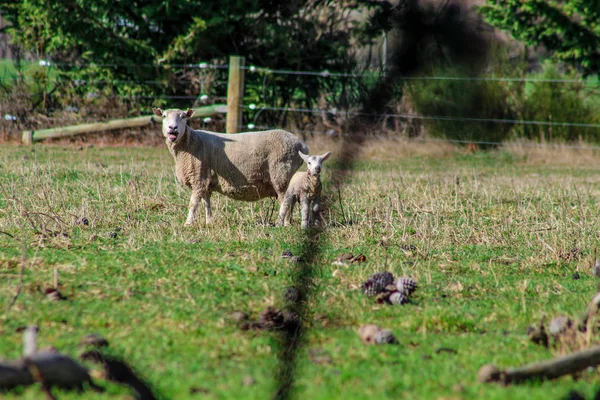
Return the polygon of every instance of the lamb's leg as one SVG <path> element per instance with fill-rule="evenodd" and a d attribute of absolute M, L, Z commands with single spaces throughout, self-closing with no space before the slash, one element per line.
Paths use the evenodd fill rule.
<path fill-rule="evenodd" d="M 300 200 L 301 206 L 301 216 L 302 220 L 301 224 L 301 228 L 304 229 L 308 228 L 309 222 L 310 202 L 308 199 L 304 198 Z"/>
<path fill-rule="evenodd" d="M 320 225 L 322 221 L 321 211 L 320 200 L 320 196 L 316 196 L 316 197 L 313 202 L 311 218 L 311 223 L 315 225 Z"/>
<path fill-rule="evenodd" d="M 288 213 L 288 217 L 286 223 L 287 225 L 291 225 L 292 224 L 293 212 L 296 202 L 296 201 L 294 198 L 290 203 Z"/>
<path fill-rule="evenodd" d="M 287 197 L 283 197 L 283 198 L 280 203 L 280 209 L 278 217 L 277 226 L 282 226 L 286 225 L 286 218 L 291 211 L 290 208 L 290 199 Z"/>
<path fill-rule="evenodd" d="M 210 193 L 207 193 L 202 196 L 204 202 L 205 208 L 205 216 L 206 224 L 208 225 L 212 224 L 213 220 L 211 207 L 210 200 Z"/>
<path fill-rule="evenodd" d="M 190 200 L 189 206 L 189 210 L 188 215 L 186 221 L 184 225 L 189 227 L 193 223 L 197 210 L 201 196 L 199 191 L 193 189 L 192 194 Z"/>

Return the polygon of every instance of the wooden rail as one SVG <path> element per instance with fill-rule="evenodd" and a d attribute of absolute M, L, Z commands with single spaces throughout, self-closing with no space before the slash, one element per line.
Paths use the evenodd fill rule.
<path fill-rule="evenodd" d="M 100 132 L 109 130 L 142 127 L 161 122 L 161 118 L 154 115 L 149 116 L 112 120 L 107 122 L 83 124 L 70 126 L 32 131 L 34 130 L 23 131 L 22 136 L 22 144 L 30 145 L 37 141 L 52 138 L 65 137 L 88 133 Z M 204 117 L 227 112 L 227 105 L 220 104 L 216 104 L 194 109 L 196 114 L 191 118 Z"/>

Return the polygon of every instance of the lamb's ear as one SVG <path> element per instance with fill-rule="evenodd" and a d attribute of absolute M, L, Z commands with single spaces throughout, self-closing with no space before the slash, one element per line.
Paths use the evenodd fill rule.
<path fill-rule="evenodd" d="M 195 111 L 195 110 L 189 108 L 184 112 L 186 113 L 183 113 L 182 117 L 188 119 L 192 117 L 194 115 Z"/>
<path fill-rule="evenodd" d="M 320 156 L 322 160 L 323 161 L 324 161 L 328 158 L 330 157 L 331 153 L 332 152 L 328 152 Z"/>
<path fill-rule="evenodd" d="M 306 161 L 307 161 L 307 160 L 309 156 L 305 154 L 300 151 L 298 151 L 298 153 L 303 160 Z"/>
<path fill-rule="evenodd" d="M 153 108 L 153 113 L 157 116 L 162 117 L 163 115 L 163 110 L 162 110 L 159 108 Z"/>

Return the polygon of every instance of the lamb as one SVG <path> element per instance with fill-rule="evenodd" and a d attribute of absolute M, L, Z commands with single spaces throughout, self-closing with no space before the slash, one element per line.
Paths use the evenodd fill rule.
<path fill-rule="evenodd" d="M 185 111 L 174 109 L 164 110 L 153 108 L 154 114 L 163 118 L 162 132 L 169 150 L 175 159 L 177 180 L 192 190 L 188 215 L 184 225 L 188 226 L 193 223 L 200 199 L 204 200 L 206 224 L 211 224 L 213 219 L 210 202 L 211 193 L 215 191 L 235 200 L 254 201 L 267 197 L 276 197 L 282 204 L 290 179 L 302 163 L 302 158 L 298 155 L 299 151 L 308 152 L 308 147 L 293 134 L 283 130 L 274 130 L 233 134 L 222 134 L 200 130 L 194 130 L 187 125 L 187 121 L 195 112 L 189 108 Z"/>
<path fill-rule="evenodd" d="M 291 218 L 294 206 L 297 201 L 301 204 L 301 215 L 302 219 L 301 226 L 304 229 L 308 228 L 309 223 L 316 223 L 321 220 L 320 210 L 320 197 L 322 187 L 320 177 L 322 162 L 329 158 L 332 152 L 328 152 L 320 156 L 311 156 L 298 152 L 300 156 L 307 164 L 307 171 L 295 173 L 290 182 L 280 209 L 278 225 L 286 225 L 291 223 Z M 312 212 L 310 216 L 308 215 L 312 207 Z"/>

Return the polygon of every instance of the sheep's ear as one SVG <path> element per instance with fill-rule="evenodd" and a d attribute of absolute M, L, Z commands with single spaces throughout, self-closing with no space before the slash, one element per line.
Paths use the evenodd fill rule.
<path fill-rule="evenodd" d="M 298 153 L 303 160 L 305 161 L 307 160 L 309 156 L 305 154 L 300 151 L 298 151 Z"/>
<path fill-rule="evenodd" d="M 153 108 L 153 113 L 157 116 L 162 117 L 163 115 L 163 110 L 162 110 L 159 108 Z"/>
<path fill-rule="evenodd" d="M 189 108 L 183 113 L 182 117 L 188 119 L 192 117 L 194 115 L 195 111 L 195 110 Z"/>
<path fill-rule="evenodd" d="M 323 161 L 324 161 L 328 158 L 330 157 L 331 153 L 332 152 L 328 152 L 320 156 L 322 160 Z"/>

